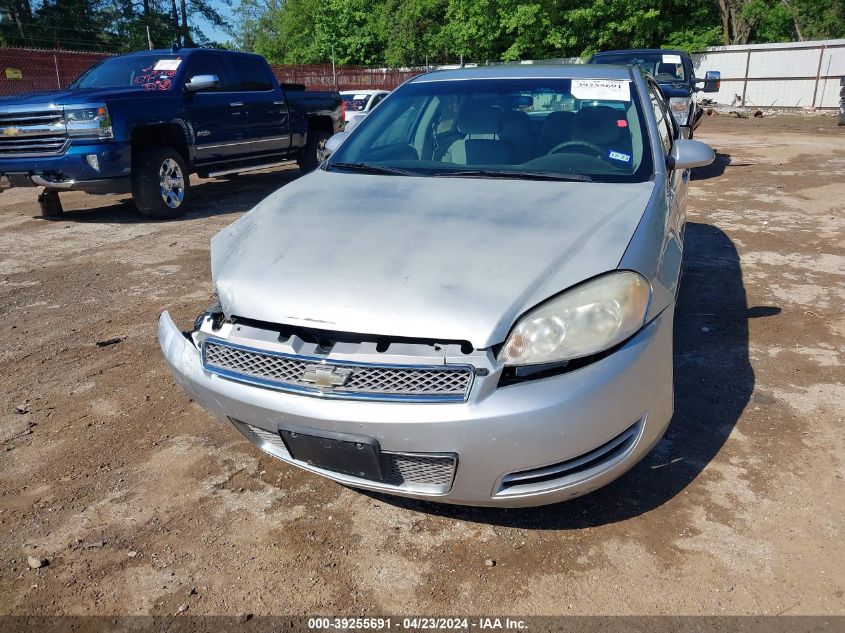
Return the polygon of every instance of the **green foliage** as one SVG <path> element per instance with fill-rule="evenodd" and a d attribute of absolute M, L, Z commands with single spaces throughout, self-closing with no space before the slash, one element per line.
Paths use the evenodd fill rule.
<path fill-rule="evenodd" d="M 194 22 L 199 18 L 231 30 L 233 48 L 258 52 L 276 63 L 310 63 L 327 62 L 405 66 L 433 63 L 477 62 L 586 56 L 598 50 L 638 47 L 671 47 L 694 51 L 722 43 L 767 42 L 845 37 L 845 0 L 537 0 L 282 0 L 237 0 L 234 25 L 226 25 L 218 9 L 232 0 L 0 0 L 0 45 L 119 51 L 142 49 L 147 47 L 147 27 L 156 46 L 167 46 L 180 31 L 182 5 L 186 9 L 190 38 L 201 45 L 210 43 Z"/>
<path fill-rule="evenodd" d="M 377 3 L 370 0 L 272 0 L 268 6 L 259 0 L 242 0 L 237 12 L 236 44 L 244 50 L 255 50 L 277 63 L 330 62 L 333 43 L 335 62 L 400 66 L 440 63 L 503 61 L 585 56 L 601 49 L 668 46 L 694 50 L 721 43 L 721 23 L 716 0 L 691 3 L 687 0 L 386 0 Z M 826 0 L 788 0 L 819 3 Z"/>
<path fill-rule="evenodd" d="M 148 45 L 147 28 L 155 46 L 168 47 L 179 32 L 180 11 L 172 0 L 44 0 L 39 3 L 28 0 L 0 0 L 0 46 L 14 46 L 119 52 L 146 49 Z M 230 4 L 230 0 L 189 0 L 183 4 L 189 23 L 198 16 L 217 26 L 224 26 L 224 20 L 216 7 Z M 189 38 L 199 44 L 212 44 L 199 29 L 189 25 Z"/>

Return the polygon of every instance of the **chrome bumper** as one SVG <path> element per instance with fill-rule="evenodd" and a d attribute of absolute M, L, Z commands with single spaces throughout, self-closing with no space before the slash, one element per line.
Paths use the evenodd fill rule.
<path fill-rule="evenodd" d="M 197 346 L 178 329 L 166 311 L 160 317 L 158 331 L 161 347 L 177 383 L 198 403 L 222 421 L 239 421 L 235 426 L 261 448 L 286 461 L 351 486 L 418 498 L 465 505 L 517 507 L 553 503 L 585 494 L 614 480 L 643 458 L 664 433 L 672 414 L 672 325 L 674 305 L 670 307 L 616 352 L 586 367 L 553 377 L 497 388 L 500 371 L 476 378 L 468 401 L 457 403 L 401 403 L 327 399 L 284 392 L 241 383 L 204 371 Z M 451 488 L 444 492 L 421 491 L 331 472 L 292 460 L 281 443 L 273 449 L 269 444 L 281 423 L 325 431 L 361 435 L 377 439 L 383 452 L 399 454 L 457 454 L 457 464 Z M 554 475 L 569 464 L 582 464 L 561 477 Z"/>

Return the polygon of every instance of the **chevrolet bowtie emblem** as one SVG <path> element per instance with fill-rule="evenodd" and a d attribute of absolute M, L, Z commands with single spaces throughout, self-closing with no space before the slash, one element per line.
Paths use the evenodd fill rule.
<path fill-rule="evenodd" d="M 14 127 L 8 127 L 3 129 L 3 136 L 12 137 L 17 136 L 20 131 L 20 128 Z"/>
<path fill-rule="evenodd" d="M 334 367 L 322 365 L 307 365 L 301 381 L 311 383 L 322 388 L 332 388 L 344 386 L 348 381 L 352 374 L 352 369 L 339 367 Z"/>

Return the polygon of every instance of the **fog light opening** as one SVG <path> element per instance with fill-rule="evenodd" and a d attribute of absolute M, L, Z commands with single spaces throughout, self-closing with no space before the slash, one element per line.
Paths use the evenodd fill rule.
<path fill-rule="evenodd" d="M 95 154 L 86 154 L 86 160 L 90 167 L 96 171 L 100 172 L 100 168 L 98 156 Z"/>

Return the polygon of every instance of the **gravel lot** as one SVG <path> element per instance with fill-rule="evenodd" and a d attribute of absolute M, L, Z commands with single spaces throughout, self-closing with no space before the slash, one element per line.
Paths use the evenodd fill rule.
<path fill-rule="evenodd" d="M 186 327 L 205 306 L 210 290 L 208 239 L 298 172 L 290 169 L 203 182 L 195 190 L 197 209 L 183 220 L 161 223 L 140 220 L 123 199 L 64 194 L 66 214 L 59 222 L 39 219 L 34 188 L 0 192 L 0 538 L 0 614 L 174 614 L 186 605 L 190 614 L 738 614 L 845 614 L 845 485 L 845 375 L 845 128 L 836 128 L 834 117 L 791 117 L 742 120 L 724 116 L 705 120 L 700 137 L 718 149 L 717 164 L 694 174 L 690 190 L 684 283 L 676 319 L 676 414 L 664 441 L 630 474 L 588 497 L 552 507 L 507 511 L 444 507 L 362 494 L 289 467 L 265 455 L 192 403 L 171 381 L 155 337 L 157 315 L 168 308 Z M 49 563 L 31 570 L 29 556 Z M 100 348 L 96 343 L 115 338 L 121 342 Z"/>

